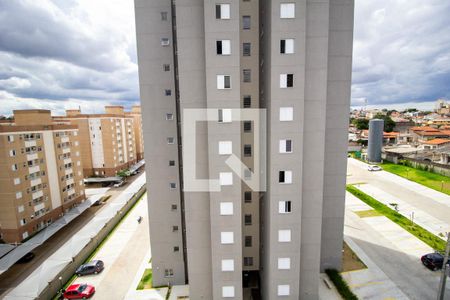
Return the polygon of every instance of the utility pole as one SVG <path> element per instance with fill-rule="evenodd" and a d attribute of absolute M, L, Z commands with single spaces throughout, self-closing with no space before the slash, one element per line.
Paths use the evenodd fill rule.
<path fill-rule="evenodd" d="M 447 243 L 444 258 L 441 274 L 440 282 L 439 287 L 438 295 L 437 299 L 440 300 L 444 300 L 445 287 L 446 283 L 447 273 L 447 262 L 449 257 L 450 245 L 450 232 L 448 233 L 447 234 Z"/>

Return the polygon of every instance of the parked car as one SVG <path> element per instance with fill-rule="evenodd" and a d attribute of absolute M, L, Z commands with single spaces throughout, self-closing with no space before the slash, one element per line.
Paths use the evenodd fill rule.
<path fill-rule="evenodd" d="M 114 184 L 114 187 L 117 188 L 123 186 L 125 183 L 125 181 L 121 181 L 119 182 Z"/>
<path fill-rule="evenodd" d="M 30 262 L 35 256 L 36 255 L 32 252 L 29 252 L 26 254 L 21 258 L 16 262 L 20 264 L 21 264 Z"/>
<path fill-rule="evenodd" d="M 424 266 L 425 266 L 431 270 L 435 271 L 439 269 L 442 269 L 444 258 L 442 254 L 435 252 L 437 253 L 430 253 L 426 254 L 421 257 L 421 260 Z M 446 263 L 449 264 L 449 261 Z"/>
<path fill-rule="evenodd" d="M 382 169 L 380 166 L 376 165 L 369 165 L 368 167 L 368 171 L 381 171 Z"/>
<path fill-rule="evenodd" d="M 83 283 L 84 284 L 74 284 L 70 285 L 67 289 L 63 291 L 63 297 L 66 299 L 85 299 L 90 298 L 94 295 L 95 291 L 95 287 L 94 286 Z"/>
<path fill-rule="evenodd" d="M 94 260 L 90 262 L 82 265 L 75 271 L 76 275 L 79 276 L 85 275 L 94 274 L 100 273 L 104 269 L 104 265 L 103 261 L 99 260 Z"/>

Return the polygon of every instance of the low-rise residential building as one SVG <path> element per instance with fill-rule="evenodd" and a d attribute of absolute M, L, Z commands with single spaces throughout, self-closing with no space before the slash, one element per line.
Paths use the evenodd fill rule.
<path fill-rule="evenodd" d="M 419 148 L 426 150 L 430 150 L 441 149 L 449 146 L 450 144 L 450 139 L 447 139 L 438 138 L 434 139 L 425 141 L 421 144 Z"/>
<path fill-rule="evenodd" d="M 84 177 L 95 176 L 114 176 L 120 171 L 127 169 L 137 161 L 134 118 L 125 114 L 123 106 L 105 106 L 105 114 L 84 114 L 78 109 L 66 111 L 66 116 L 56 117 L 55 121 L 77 125 L 79 129 L 84 172 Z"/>
<path fill-rule="evenodd" d="M 14 119 L 0 123 L 0 182 L 0 237 L 2 241 L 9 243 L 21 242 L 40 231 L 73 207 L 84 201 L 85 197 L 83 179 L 81 155 L 80 138 L 77 126 L 65 124 L 57 124 L 52 121 L 50 110 L 20 110 L 14 112 Z"/>

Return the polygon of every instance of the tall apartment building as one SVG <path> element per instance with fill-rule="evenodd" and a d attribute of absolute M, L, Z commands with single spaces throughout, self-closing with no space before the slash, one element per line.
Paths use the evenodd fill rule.
<path fill-rule="evenodd" d="M 144 156 L 144 144 L 142 128 L 142 122 L 141 107 L 139 106 L 132 106 L 131 111 L 129 112 L 125 112 L 125 116 L 133 117 L 134 123 L 134 127 L 135 145 L 137 161 L 143 160 Z"/>
<path fill-rule="evenodd" d="M 149 214 L 154 286 L 189 283 L 191 299 L 248 299 L 252 289 L 260 292 L 264 299 L 318 299 L 319 274 L 326 268 L 340 269 L 343 233 L 348 115 L 350 96 L 354 4 L 352 0 L 228 0 L 206 1 L 135 0 L 140 85 L 147 167 L 147 183 L 149 190 Z M 251 170 L 258 164 L 266 164 L 267 172 L 262 175 L 268 186 L 264 191 L 254 191 L 226 163 L 233 153 Z M 251 120 L 237 121 L 240 113 L 235 110 L 265 109 L 267 144 L 262 150 L 254 141 L 259 132 Z M 220 191 L 189 191 L 186 185 L 192 176 L 198 179 L 219 179 Z M 196 134 L 185 131 L 185 120 L 192 109 L 208 108 L 209 122 L 196 122 Z M 196 153 L 186 153 L 186 143 L 195 139 Z M 255 157 L 265 151 L 267 158 L 259 162 Z M 194 161 L 195 172 L 186 167 Z"/>
<path fill-rule="evenodd" d="M 60 125 L 53 123 L 49 110 L 19 110 L 14 112 L 14 120 L 0 123 L 0 184 L 0 235 L 2 240 L 9 243 L 20 242 L 36 233 L 64 214 L 67 210 L 85 200 L 82 169 L 81 152 L 78 130 L 75 125 Z"/>
<path fill-rule="evenodd" d="M 75 125 L 79 128 L 81 149 L 83 162 L 84 177 L 95 176 L 114 176 L 118 172 L 128 168 L 137 161 L 135 133 L 135 116 L 129 116 L 125 114 L 123 106 L 105 106 L 105 114 L 84 114 L 78 109 L 66 111 L 66 116 L 60 117 L 56 117 L 55 120 Z"/>

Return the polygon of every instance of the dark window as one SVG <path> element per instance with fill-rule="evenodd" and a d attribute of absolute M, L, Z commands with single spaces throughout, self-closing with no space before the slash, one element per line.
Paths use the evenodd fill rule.
<path fill-rule="evenodd" d="M 178 226 L 173 226 L 172 229 L 173 233 L 174 232 L 178 231 Z"/>
<path fill-rule="evenodd" d="M 246 144 L 245 146 L 244 144 L 244 156 L 247 157 L 251 156 L 252 154 L 252 148 L 250 144 Z"/>
<path fill-rule="evenodd" d="M 247 95 L 243 97 L 243 107 L 246 108 L 250 108 L 251 106 L 251 96 Z"/>
<path fill-rule="evenodd" d="M 252 195 L 251 191 L 246 191 L 244 194 L 244 201 L 247 203 L 251 203 L 252 199 Z"/>
<path fill-rule="evenodd" d="M 252 236 L 245 236 L 245 247 L 252 247 Z"/>
<path fill-rule="evenodd" d="M 217 54 L 221 55 L 222 53 L 222 41 L 216 41 L 216 46 Z"/>
<path fill-rule="evenodd" d="M 216 19 L 221 19 L 221 8 L 220 4 L 217 4 L 216 7 Z"/>
<path fill-rule="evenodd" d="M 224 76 L 224 88 L 231 88 L 230 80 L 230 76 Z"/>
<path fill-rule="evenodd" d="M 292 150 L 292 141 L 290 140 L 286 140 L 286 152 L 291 152 Z"/>
<path fill-rule="evenodd" d="M 167 21 L 168 17 L 168 13 L 166 12 L 161 12 L 161 20 L 166 21 Z"/>
<path fill-rule="evenodd" d="M 166 71 L 170 71 L 170 64 L 164 64 L 163 66 L 163 70 Z"/>
<path fill-rule="evenodd" d="M 243 72 L 243 82 L 251 82 L 251 70 L 249 69 L 244 69 Z"/>
<path fill-rule="evenodd" d="M 171 94 L 171 90 L 170 89 L 166 89 L 165 91 L 165 95 L 168 96 L 172 95 Z"/>
<path fill-rule="evenodd" d="M 287 74 L 287 87 L 293 87 L 293 74 Z"/>
<path fill-rule="evenodd" d="M 175 166 L 175 161 L 173 160 L 169 160 L 169 166 Z"/>
<path fill-rule="evenodd" d="M 247 225 L 252 225 L 252 215 L 248 214 L 247 213 L 244 217 L 244 224 Z"/>
<path fill-rule="evenodd" d="M 244 257 L 244 266 L 253 266 L 253 257 Z"/>
<path fill-rule="evenodd" d="M 171 207 L 172 210 L 177 210 L 177 205 L 176 204 L 172 204 Z"/>
<path fill-rule="evenodd" d="M 221 122 L 219 123 L 223 122 L 223 111 L 224 110 L 220 109 L 218 111 L 218 122 Z"/>
<path fill-rule="evenodd" d="M 280 53 L 285 53 L 285 42 L 286 42 L 285 40 L 281 40 L 280 43 Z"/>
<path fill-rule="evenodd" d="M 285 181 L 285 172 L 283 171 L 279 171 L 279 181 L 280 183 L 284 183 Z"/>
<path fill-rule="evenodd" d="M 179 251 L 179 247 L 177 246 L 176 245 L 173 249 L 174 252 L 178 252 Z"/>
<path fill-rule="evenodd" d="M 284 204 L 285 208 L 284 206 L 284 212 L 288 213 L 291 212 L 291 201 L 285 201 Z"/>
<path fill-rule="evenodd" d="M 250 56 L 251 54 L 251 43 L 243 43 L 243 56 Z"/>
<path fill-rule="evenodd" d="M 250 16 L 244 16 L 242 17 L 243 29 L 245 30 L 249 30 L 251 27 L 251 21 Z"/>
<path fill-rule="evenodd" d="M 252 128 L 252 122 L 250 121 L 244 121 L 243 125 L 244 129 L 244 132 L 251 132 Z"/>

